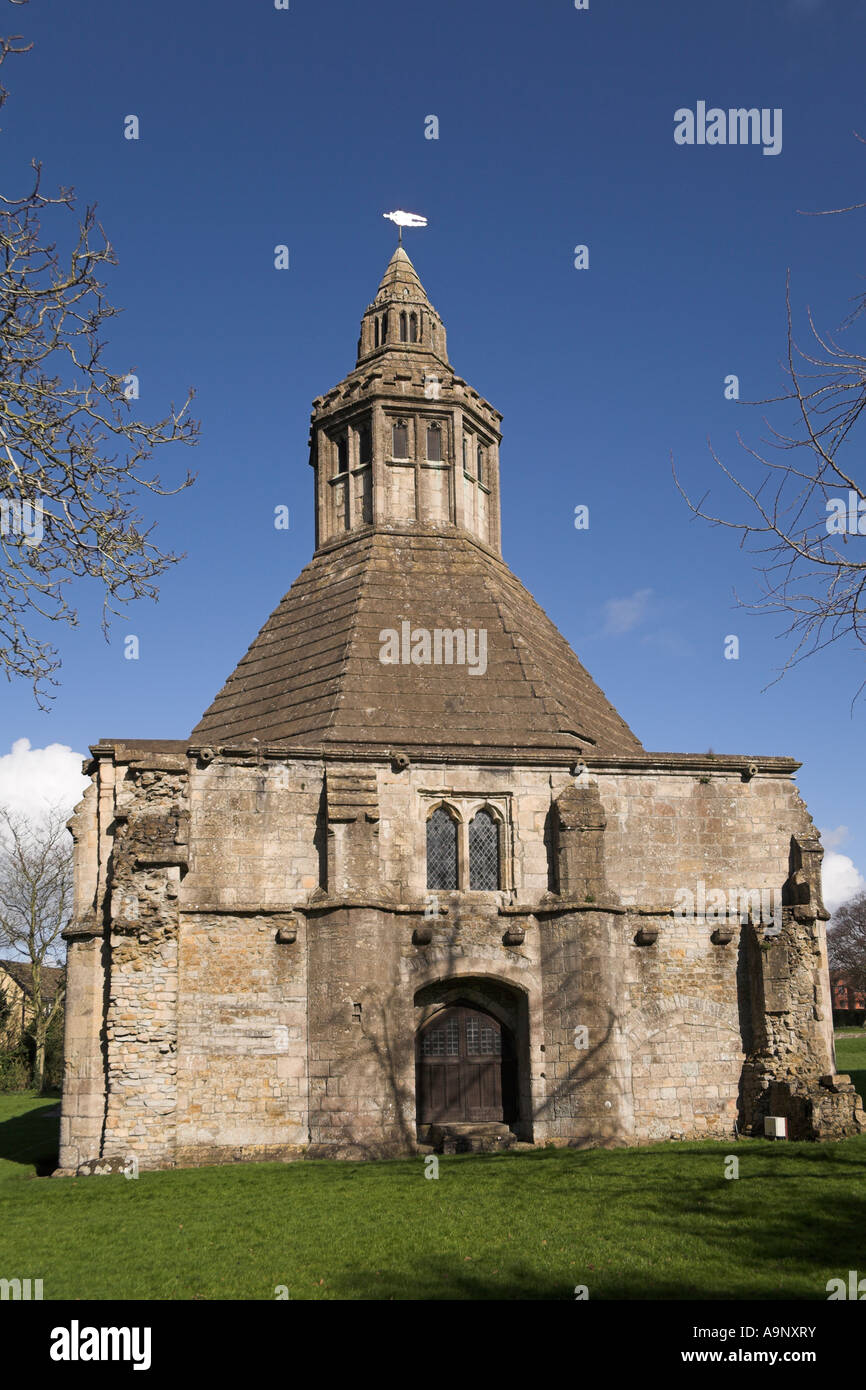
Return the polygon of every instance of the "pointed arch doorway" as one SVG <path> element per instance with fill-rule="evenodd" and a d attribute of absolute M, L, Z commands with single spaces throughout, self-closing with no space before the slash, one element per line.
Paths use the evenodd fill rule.
<path fill-rule="evenodd" d="M 416 1088 L 417 1122 L 419 1126 L 441 1123 L 513 1123 L 518 1113 L 517 1058 L 511 1030 L 491 1013 L 475 1004 L 460 1001 L 440 1009 L 419 1028 L 416 1037 Z"/>

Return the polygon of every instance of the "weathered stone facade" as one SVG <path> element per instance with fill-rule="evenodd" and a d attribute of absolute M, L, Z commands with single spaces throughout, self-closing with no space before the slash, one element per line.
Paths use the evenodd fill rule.
<path fill-rule="evenodd" d="M 428 1028 L 460 1009 L 505 1041 L 481 1068 L 502 1087 L 500 1120 L 520 1141 L 594 1145 L 762 1132 L 764 1115 L 786 1115 L 792 1137 L 837 1137 L 866 1127 L 858 1097 L 835 1069 L 817 835 L 792 778 L 798 764 L 784 757 L 647 754 L 499 556 L 498 414 L 451 371 L 442 326 L 403 251 L 398 251 L 363 322 L 357 368 L 314 408 L 311 453 L 316 482 L 318 551 L 187 741 L 105 741 L 92 748 L 92 784 L 72 821 L 77 857 L 76 917 L 70 928 L 61 1169 L 129 1155 L 146 1167 L 243 1159 L 407 1153 L 440 1130 L 420 1118 L 418 1089 Z M 485 632 L 486 669 L 431 659 L 419 631 Z M 428 830 L 437 811 L 447 813 L 455 885 L 436 887 Z M 407 623 L 419 660 L 381 661 L 382 633 Z M 480 821 L 497 846 L 484 888 L 475 886 Z"/>

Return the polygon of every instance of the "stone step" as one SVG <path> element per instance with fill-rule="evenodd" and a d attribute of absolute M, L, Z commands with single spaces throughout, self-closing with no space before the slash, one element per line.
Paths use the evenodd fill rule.
<path fill-rule="evenodd" d="M 517 1142 L 516 1137 L 505 1123 L 498 1122 L 451 1122 L 430 1125 L 428 1141 L 435 1152 L 444 1154 L 472 1152 L 477 1153 L 495 1152 L 511 1149 Z"/>

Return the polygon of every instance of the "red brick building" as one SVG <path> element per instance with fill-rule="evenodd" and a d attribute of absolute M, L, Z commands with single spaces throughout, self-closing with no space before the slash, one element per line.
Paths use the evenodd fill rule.
<path fill-rule="evenodd" d="M 853 1023 L 862 1025 L 866 1016 L 866 991 L 855 988 L 841 972 L 831 972 L 831 987 L 833 1018 L 834 1025 Z"/>

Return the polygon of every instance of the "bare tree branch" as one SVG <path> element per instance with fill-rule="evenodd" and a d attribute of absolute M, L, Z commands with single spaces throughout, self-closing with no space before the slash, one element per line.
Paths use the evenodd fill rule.
<path fill-rule="evenodd" d="M 143 494 L 172 495 L 192 485 L 191 473 L 169 487 L 148 465 L 153 452 L 165 444 L 194 444 L 199 426 L 186 415 L 193 393 L 153 424 L 134 418 L 131 372 L 119 372 L 105 363 L 104 325 L 119 312 L 106 298 L 103 269 L 118 263 L 92 206 L 78 220 L 73 189 L 62 188 L 52 197 L 41 192 L 41 165 L 33 160 L 30 185 L 21 195 L 0 196 L 0 665 L 9 677 L 28 679 L 41 706 L 60 666 L 57 650 L 42 628 L 43 622 L 76 625 L 78 615 L 68 596 L 69 585 L 81 578 L 97 579 L 103 590 L 103 632 L 130 600 L 158 597 L 157 579 L 182 557 L 160 551 L 151 538 L 155 526 L 143 524 L 138 508 Z M 73 213 L 76 229 L 67 250 L 61 253 L 45 226 L 58 221 L 60 234 L 67 235 L 66 213 Z M 16 38 L 0 39 L 0 59 L 29 50 Z"/>
<path fill-rule="evenodd" d="M 707 508 L 708 491 L 695 503 L 680 480 L 672 455 L 671 464 L 676 488 L 694 514 L 715 525 L 739 532 L 740 546 L 756 556 L 759 598 L 746 602 L 736 595 L 739 605 L 753 612 L 784 616 L 792 649 L 775 680 L 801 661 L 843 639 L 866 646 L 866 472 L 853 447 L 852 437 L 866 406 L 866 356 L 842 347 L 833 335 L 820 333 L 807 309 L 811 340 L 808 352 L 797 345 L 794 332 L 789 273 L 786 278 L 787 347 L 783 370 L 788 384 L 778 396 L 743 404 L 789 408 L 788 420 L 774 424 L 764 415 L 768 436 L 757 449 L 746 443 L 738 431 L 738 443 L 752 463 L 740 474 L 726 465 L 707 441 L 712 459 L 746 505 L 736 519 Z M 866 307 L 865 296 L 840 328 L 849 327 Z M 865 679 L 854 694 L 854 701 L 866 686 Z"/>
<path fill-rule="evenodd" d="M 829 961 L 831 968 L 842 973 L 850 988 L 860 991 L 866 991 L 866 892 L 862 892 L 837 910 L 828 928 L 827 940 Z"/>
<path fill-rule="evenodd" d="M 31 973 L 31 1001 L 33 1016 L 30 1026 L 35 1048 L 34 1086 L 41 1091 L 44 1077 L 46 1038 L 52 1021 L 62 1006 L 64 991 L 61 986 L 52 997 L 46 987 L 45 966 L 64 963 L 61 933 L 71 916 L 73 885 L 72 841 L 66 825 L 66 815 L 58 808 L 51 808 L 42 819 L 29 819 L 0 808 L 0 948 L 11 950 L 17 958 L 27 962 Z"/>

